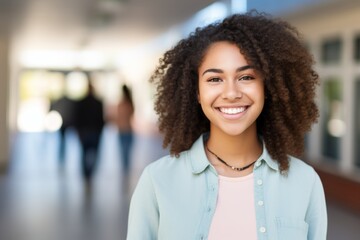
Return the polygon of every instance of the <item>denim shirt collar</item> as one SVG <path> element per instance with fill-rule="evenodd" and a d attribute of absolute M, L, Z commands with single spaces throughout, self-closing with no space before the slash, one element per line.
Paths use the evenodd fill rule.
<path fill-rule="evenodd" d="M 203 134 L 196 140 L 192 146 L 189 151 L 191 165 L 193 174 L 199 174 L 203 172 L 209 165 L 210 167 L 210 163 L 206 155 L 205 149 L 204 146 L 204 142 L 208 137 L 208 133 L 204 133 L 206 134 Z"/>
<path fill-rule="evenodd" d="M 205 140 L 209 137 L 209 133 L 204 133 L 197 139 L 189 150 L 189 156 L 193 174 L 199 174 L 203 172 L 206 168 L 210 166 L 210 163 L 206 155 L 204 144 Z M 279 167 L 277 162 L 271 158 L 265 146 L 264 140 L 263 142 L 263 151 L 261 155 L 258 159 L 255 164 L 254 169 L 255 171 L 264 161 L 267 165 L 267 166 L 276 171 L 279 171 Z"/>
<path fill-rule="evenodd" d="M 277 161 L 273 160 L 269 153 L 268 153 L 267 149 L 265 145 L 265 143 L 263 140 L 263 151 L 261 155 L 256 162 L 254 168 L 254 170 L 258 168 L 261 164 L 263 160 L 267 165 L 267 166 L 276 171 L 279 171 L 279 165 Z"/>

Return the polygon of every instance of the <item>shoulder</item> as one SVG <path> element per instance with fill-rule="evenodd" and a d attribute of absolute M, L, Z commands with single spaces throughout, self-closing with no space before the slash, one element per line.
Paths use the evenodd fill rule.
<path fill-rule="evenodd" d="M 137 185 L 138 192 L 151 192 L 156 193 L 158 198 L 164 195 L 167 195 L 172 192 L 184 187 L 187 183 L 191 184 L 194 176 L 192 170 L 190 162 L 189 164 L 188 152 L 182 152 L 179 157 L 168 155 L 157 160 L 145 167 L 144 171 L 142 173 Z"/>
<path fill-rule="evenodd" d="M 298 183 L 299 186 L 303 186 L 312 187 L 317 184 L 321 184 L 320 178 L 314 168 L 307 163 L 299 159 L 294 157 L 290 157 L 289 160 L 289 169 L 287 175 L 287 179 L 294 183 Z"/>
<path fill-rule="evenodd" d="M 285 202 L 289 203 L 290 202 L 298 204 L 298 206 L 304 206 L 305 209 L 314 198 L 320 200 L 324 198 L 322 182 L 319 176 L 312 166 L 303 161 L 299 159 L 294 157 L 290 157 L 289 162 L 289 168 L 287 172 L 283 174 L 279 172 L 270 171 L 272 174 L 267 175 L 268 192 L 270 196 L 271 195 L 277 192 L 276 196 L 281 196 L 280 198 Z M 275 197 L 276 201 L 278 201 L 278 197 Z"/>
<path fill-rule="evenodd" d="M 302 160 L 295 157 L 290 156 L 289 159 L 289 174 L 304 175 L 305 173 L 305 176 L 311 176 L 315 174 L 316 174 L 314 168 L 307 163 Z"/>
<path fill-rule="evenodd" d="M 168 155 L 159 159 L 152 163 L 148 165 L 145 169 L 153 178 L 159 180 L 174 181 L 178 181 L 180 182 L 186 179 L 192 179 L 195 175 L 200 176 L 206 170 L 209 165 L 209 162 L 206 156 L 203 144 L 203 135 L 201 135 L 193 144 L 190 149 L 181 152 L 178 156 Z"/>
<path fill-rule="evenodd" d="M 188 151 L 183 151 L 185 152 L 181 152 L 179 156 L 167 155 L 151 163 L 146 167 L 144 171 L 148 172 L 150 176 L 159 178 L 161 177 L 165 177 L 169 175 L 180 174 L 184 172 L 192 171 L 191 170 L 188 158 Z"/>

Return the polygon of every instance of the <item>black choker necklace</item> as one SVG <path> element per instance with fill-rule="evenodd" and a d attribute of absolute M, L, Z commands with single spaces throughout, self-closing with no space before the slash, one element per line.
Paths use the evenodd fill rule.
<path fill-rule="evenodd" d="M 253 162 L 243 167 L 239 167 L 241 168 L 233 166 L 232 166 L 227 163 L 213 152 L 206 146 L 206 149 L 212 154 L 221 162 L 232 169 L 238 171 L 242 171 L 247 169 L 253 165 L 257 160 L 256 160 Z"/>

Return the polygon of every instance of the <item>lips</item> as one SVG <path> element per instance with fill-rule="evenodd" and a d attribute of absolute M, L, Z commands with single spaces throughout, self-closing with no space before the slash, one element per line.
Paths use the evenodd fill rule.
<path fill-rule="evenodd" d="M 235 115 L 243 112 L 249 107 L 247 106 L 243 106 L 241 107 L 220 107 L 218 108 L 220 112 L 231 115 Z"/>

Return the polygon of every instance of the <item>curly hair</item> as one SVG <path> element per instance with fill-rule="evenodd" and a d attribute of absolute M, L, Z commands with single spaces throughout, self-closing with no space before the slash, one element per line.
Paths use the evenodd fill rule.
<path fill-rule="evenodd" d="M 303 45 L 301 37 L 298 31 L 288 23 L 280 19 L 276 19 L 267 14 L 253 11 L 248 13 L 232 15 L 219 22 L 214 23 L 202 28 L 198 28 L 185 39 L 181 40 L 160 59 L 159 64 L 151 77 L 151 82 L 155 83 L 157 91 L 155 98 L 155 110 L 159 116 L 159 129 L 164 135 L 163 147 L 170 147 L 170 154 L 178 156 L 180 152 L 189 149 L 194 142 L 201 134 L 210 130 L 210 123 L 203 113 L 197 99 L 198 85 L 198 69 L 210 45 L 216 42 L 225 41 L 236 44 L 249 63 L 261 72 L 264 77 L 265 93 L 265 105 L 257 121 L 258 134 L 262 136 L 268 151 L 272 158 L 278 162 L 281 172 L 286 172 L 289 167 L 288 155 L 299 156 L 303 153 L 305 133 L 311 129 L 312 123 L 316 122 L 318 117 L 318 109 L 315 103 L 315 93 L 318 82 L 318 75 L 313 68 L 314 61 L 312 56 Z"/>

